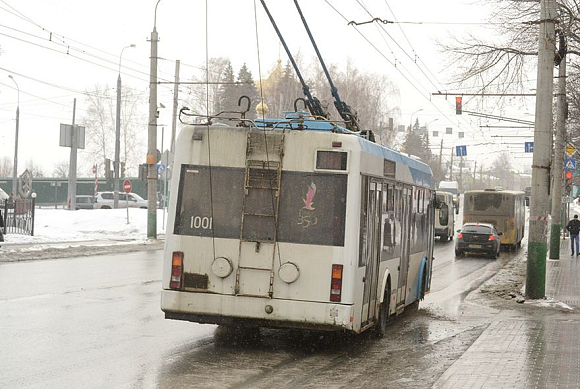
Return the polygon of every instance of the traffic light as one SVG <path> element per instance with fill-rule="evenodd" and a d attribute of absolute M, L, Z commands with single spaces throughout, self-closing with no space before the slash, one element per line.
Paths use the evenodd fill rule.
<path fill-rule="evenodd" d="M 462 97 L 458 96 L 455 100 L 456 100 L 456 113 L 457 115 L 461 115 L 462 113 Z"/>
<path fill-rule="evenodd" d="M 568 180 L 572 178 L 572 172 L 568 171 L 566 171 L 565 174 L 565 178 Z"/>

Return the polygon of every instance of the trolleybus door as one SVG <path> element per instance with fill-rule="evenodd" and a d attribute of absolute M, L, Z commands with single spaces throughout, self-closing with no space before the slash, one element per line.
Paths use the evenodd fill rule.
<path fill-rule="evenodd" d="M 365 253 L 366 251 L 366 263 L 365 276 L 363 280 L 364 284 L 363 305 L 361 322 L 363 326 L 369 323 L 375 316 L 379 268 L 381 216 L 382 188 L 382 184 L 377 182 L 371 181 L 369 184 L 367 208 L 367 235 Z"/>
<path fill-rule="evenodd" d="M 412 194 L 412 188 L 404 187 L 401 192 L 401 205 L 402 209 L 401 218 L 401 252 L 397 296 L 397 307 L 404 304 L 406 296 L 406 284 L 408 271 L 410 248 L 410 227 L 411 219 L 410 221 Z"/>

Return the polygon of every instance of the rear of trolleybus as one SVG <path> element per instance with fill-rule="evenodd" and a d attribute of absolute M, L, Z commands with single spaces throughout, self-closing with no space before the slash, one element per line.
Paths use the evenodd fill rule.
<path fill-rule="evenodd" d="M 464 211 L 463 222 L 477 222 L 493 224 L 499 232 L 502 232 L 501 241 L 502 246 L 514 249 L 520 246 L 525 232 L 525 194 L 523 191 L 493 190 L 480 190 L 476 191 L 467 191 L 464 195 Z"/>
<path fill-rule="evenodd" d="M 358 191 L 360 179 L 356 172 L 359 149 L 359 136 L 337 134 L 329 131 L 263 130 L 222 126 L 185 126 L 180 133 L 174 163 L 177 180 L 172 181 L 171 208 L 169 215 L 163 279 L 162 306 L 167 318 L 205 323 L 255 325 L 355 331 L 353 308 L 354 278 L 346 276 L 356 264 L 358 242 L 357 223 L 347 223 L 349 218 L 359 219 Z M 350 207 L 354 210 L 352 215 L 346 212 Z M 346 236 L 357 237 L 350 241 Z"/>

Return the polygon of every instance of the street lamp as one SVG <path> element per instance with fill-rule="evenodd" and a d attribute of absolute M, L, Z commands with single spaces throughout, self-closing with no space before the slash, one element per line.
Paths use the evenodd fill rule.
<path fill-rule="evenodd" d="M 161 0 L 158 0 L 155 7 L 153 32 L 151 32 L 150 79 L 149 115 L 148 126 L 148 148 L 146 161 L 147 165 L 148 200 L 147 225 L 147 237 L 157 239 L 157 225 L 156 210 L 157 206 L 156 202 L 157 198 L 157 162 L 156 158 L 157 144 L 157 71 L 157 52 L 158 34 L 156 30 L 156 20 L 157 6 Z"/>
<path fill-rule="evenodd" d="M 439 120 L 438 119 L 438 118 L 435 119 L 429 122 L 424 126 L 427 128 L 428 128 L 428 126 L 432 123 Z"/>
<path fill-rule="evenodd" d="M 137 46 L 135 44 L 131 44 L 122 48 L 119 58 L 119 68 L 117 84 L 117 95 L 116 118 L 116 128 L 115 149 L 114 172 L 114 202 L 113 206 L 116 210 L 118 208 L 119 194 L 119 188 L 120 186 L 119 181 L 120 151 L 120 134 L 121 112 L 121 65 L 122 57 L 123 53 L 126 48 L 133 48 Z"/>
<path fill-rule="evenodd" d="M 420 109 L 416 111 L 411 114 L 410 123 L 410 129 L 412 129 L 413 125 L 412 118 L 414 114 L 419 112 L 423 110 L 424 109 Z"/>
<path fill-rule="evenodd" d="M 19 93 L 20 95 L 19 87 L 12 75 L 7 76 L 15 83 L 17 90 L 18 94 L 17 101 L 16 118 L 15 139 L 14 165 L 13 170 L 12 193 L 14 198 L 18 197 L 17 196 L 17 181 L 18 149 L 19 125 Z"/>

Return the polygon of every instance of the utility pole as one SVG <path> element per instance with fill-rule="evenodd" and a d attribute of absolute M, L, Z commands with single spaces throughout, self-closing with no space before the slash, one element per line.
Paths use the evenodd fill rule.
<path fill-rule="evenodd" d="M 121 58 L 119 61 L 119 70 L 117 82 L 117 91 L 116 114 L 116 126 L 115 149 L 115 158 L 113 162 L 114 174 L 114 193 L 113 200 L 114 198 L 113 208 L 116 209 L 118 208 L 119 198 L 119 191 L 120 187 L 119 180 L 119 172 L 120 150 L 120 125 L 121 117 L 120 119 L 121 111 L 121 83 L 120 66 Z M 121 56 L 124 49 L 121 52 Z"/>
<path fill-rule="evenodd" d="M 119 184 L 120 178 L 119 172 L 120 168 L 120 137 L 121 129 L 120 131 L 121 123 L 121 94 L 122 90 L 121 75 L 121 64 L 123 52 L 126 48 L 133 47 L 137 46 L 134 44 L 130 44 L 132 45 L 125 46 L 121 51 L 119 58 L 119 69 L 117 83 L 117 90 L 116 113 L 116 128 L 115 149 L 114 172 L 114 202 L 113 206 L 116 210 L 118 207 L 119 196 L 120 182 Z"/>
<path fill-rule="evenodd" d="M 550 245 L 550 259 L 559 259 L 561 229 L 563 224 L 561 219 L 562 191 L 564 182 L 563 175 L 563 167 L 566 133 L 566 114 L 567 108 L 566 89 L 567 85 L 566 52 L 567 51 L 566 38 L 561 31 L 559 42 L 559 53 L 560 57 L 558 81 L 557 113 L 555 147 L 554 153 L 553 172 L 554 182 L 552 195 L 551 222 Z"/>
<path fill-rule="evenodd" d="M 77 126 L 75 125 L 76 103 L 76 97 L 73 102 L 73 114 L 72 118 L 71 141 L 71 148 L 69 166 L 68 188 L 69 210 L 76 210 L 76 183 L 77 161 L 78 133 Z"/>
<path fill-rule="evenodd" d="M 555 46 L 555 25 L 557 16 L 555 0 L 541 0 L 540 6 L 538 58 L 536 107 L 535 113 L 534 146 L 532 169 L 532 190 L 530 208 L 527 268 L 525 293 L 527 298 L 538 299 L 545 297 L 545 289 L 549 198 L 548 187 L 550 176 L 550 164 L 552 137 L 553 73 Z M 554 198 L 553 201 L 561 201 Z"/>
<path fill-rule="evenodd" d="M 172 127 L 171 139 L 170 150 L 173 155 L 175 151 L 176 125 L 177 117 L 178 103 L 179 81 L 180 64 L 180 60 L 176 60 L 175 73 L 173 101 Z"/>
<path fill-rule="evenodd" d="M 442 163 L 442 159 L 443 143 L 443 139 L 441 139 L 440 151 L 439 156 L 439 166 L 441 170 L 442 173 L 443 171 L 443 175 L 442 179 L 444 182 L 445 178 L 445 169 L 443 169 Z"/>
<path fill-rule="evenodd" d="M 17 103 L 16 116 L 15 139 L 15 145 L 14 160 L 13 171 L 12 190 L 12 194 L 15 200 L 17 197 L 17 181 L 18 149 L 19 127 L 19 88 L 18 84 L 12 75 L 9 75 L 9 77 L 15 84 L 17 88 L 17 99 L 18 97 Z"/>
<path fill-rule="evenodd" d="M 450 174 L 449 181 L 453 181 L 453 157 L 454 155 L 453 150 L 453 145 L 451 148 L 450 166 Z"/>
<path fill-rule="evenodd" d="M 148 183 L 148 207 L 147 230 L 147 237 L 157 239 L 157 220 L 156 216 L 157 188 L 157 157 L 156 152 L 157 132 L 157 52 L 158 34 L 156 30 L 156 13 L 158 4 L 162 0 L 158 0 L 155 7 L 154 24 L 153 30 L 151 33 L 150 82 L 149 116 L 148 133 L 148 151 L 146 160 L 148 167 L 147 181 Z"/>
<path fill-rule="evenodd" d="M 460 167 L 459 184 L 459 191 L 462 192 L 463 190 L 462 180 L 463 162 L 463 155 L 461 155 L 460 158 Z"/>

